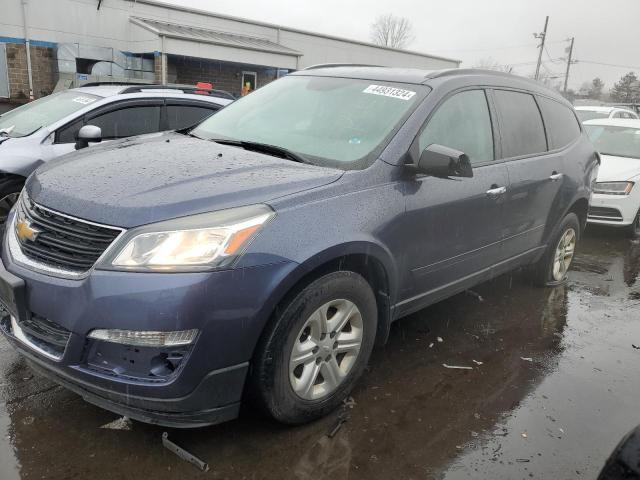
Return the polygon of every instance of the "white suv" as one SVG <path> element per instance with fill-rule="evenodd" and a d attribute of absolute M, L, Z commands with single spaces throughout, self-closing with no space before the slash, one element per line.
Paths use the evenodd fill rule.
<path fill-rule="evenodd" d="M 89 142 L 98 142 L 163 131 L 180 129 L 195 125 L 232 101 L 234 97 L 226 92 L 195 87 L 121 84 L 92 84 L 77 88 L 58 92 L 10 111 L 0 116 L 0 228 L 4 223 L 9 211 L 17 199 L 27 176 L 43 163 L 88 145 Z M 84 126 L 88 137 L 83 139 L 80 131 Z"/>
<path fill-rule="evenodd" d="M 622 107 L 608 106 L 577 106 L 575 109 L 581 122 L 596 119 L 639 119 L 639 117 L 633 110 Z"/>
<path fill-rule="evenodd" d="M 584 122 L 585 129 L 602 158 L 595 187 L 591 198 L 588 219 L 589 223 L 625 228 L 632 237 L 640 236 L 640 181 L 640 120 L 626 119 L 603 119 Z"/>

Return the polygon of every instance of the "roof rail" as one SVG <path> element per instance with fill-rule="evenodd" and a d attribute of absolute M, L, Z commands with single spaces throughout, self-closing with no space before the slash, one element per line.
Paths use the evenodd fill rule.
<path fill-rule="evenodd" d="M 137 85 L 129 86 L 121 91 L 120 94 L 133 93 L 138 93 L 147 90 L 179 90 L 185 93 L 197 94 L 227 99 L 231 100 L 235 100 L 235 97 L 230 93 L 223 90 L 211 89 L 207 89 L 195 86 L 189 85 L 167 84 L 163 85 L 157 84 L 141 84 Z"/>
<path fill-rule="evenodd" d="M 327 63 L 323 64 L 318 64 L 307 67 L 302 70 L 311 70 L 323 68 L 349 67 L 383 67 L 380 65 L 365 64 L 345 63 Z"/>
<path fill-rule="evenodd" d="M 437 70 L 430 73 L 425 77 L 428 79 L 432 79 L 450 76 L 460 75 L 479 74 L 494 75 L 498 76 L 511 77 L 518 76 L 511 73 L 494 70 L 487 69 L 469 68 L 462 69 L 458 68 L 459 69 L 451 69 Z"/>
<path fill-rule="evenodd" d="M 138 93 L 147 90 L 179 90 L 185 93 L 194 93 L 232 100 L 236 98 L 229 92 L 222 90 L 205 88 L 207 87 L 179 84 L 164 84 L 146 83 L 115 81 L 98 81 L 83 84 L 79 88 L 86 87 L 109 86 L 120 86 L 125 87 L 118 93 L 122 94 L 131 93 Z"/>
<path fill-rule="evenodd" d="M 138 82 L 114 81 L 95 81 L 82 84 L 75 88 L 105 86 L 136 86 L 153 85 L 149 83 Z"/>

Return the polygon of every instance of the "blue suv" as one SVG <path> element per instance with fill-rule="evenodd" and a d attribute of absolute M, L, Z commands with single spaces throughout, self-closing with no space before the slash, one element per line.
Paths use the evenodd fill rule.
<path fill-rule="evenodd" d="M 514 268 L 528 266 L 538 284 L 555 285 L 564 281 L 587 217 L 588 203 L 599 160 L 570 104 L 553 92 L 526 79 L 499 73 L 472 70 L 432 71 L 335 65 L 299 71 L 253 92 L 188 131 L 139 136 L 79 151 L 46 164 L 30 176 L 7 222 L 0 269 L 0 298 L 8 313 L 1 322 L 3 333 L 35 369 L 100 407 L 146 422 L 179 427 L 210 425 L 235 418 L 245 397 L 280 421 L 296 425 L 323 416 L 342 402 L 363 372 L 375 344 L 384 344 L 393 321 Z"/>

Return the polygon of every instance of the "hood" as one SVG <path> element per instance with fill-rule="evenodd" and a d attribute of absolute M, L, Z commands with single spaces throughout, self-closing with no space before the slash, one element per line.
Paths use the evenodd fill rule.
<path fill-rule="evenodd" d="M 621 181 L 630 180 L 634 177 L 640 175 L 640 159 L 605 155 L 601 155 L 601 164 L 599 168 L 597 179 L 598 182 L 613 181 Z"/>
<path fill-rule="evenodd" d="M 291 161 L 173 133 L 167 133 L 129 139 L 81 150 L 46 164 L 30 177 L 26 187 L 28 193 L 35 202 L 60 212 L 99 223 L 127 228 L 188 215 L 265 202 L 275 198 L 328 184 L 340 178 L 344 171 L 296 163 Z"/>

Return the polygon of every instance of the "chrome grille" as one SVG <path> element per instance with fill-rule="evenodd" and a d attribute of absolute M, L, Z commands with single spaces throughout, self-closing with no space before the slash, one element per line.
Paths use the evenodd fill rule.
<path fill-rule="evenodd" d="M 88 271 L 123 230 L 117 228 L 98 225 L 79 219 L 67 216 L 40 206 L 23 194 L 19 203 L 15 225 L 15 233 L 21 250 L 25 256 L 34 261 L 73 272 L 82 273 Z"/>

